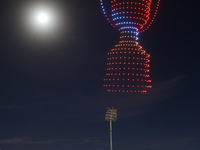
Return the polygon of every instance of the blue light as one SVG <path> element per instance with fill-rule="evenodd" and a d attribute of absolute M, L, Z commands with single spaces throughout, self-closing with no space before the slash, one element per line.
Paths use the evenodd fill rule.
<path fill-rule="evenodd" d="M 111 18 L 110 18 L 113 22 L 115 26 L 118 26 L 118 28 L 125 31 L 126 32 L 122 32 L 126 35 L 126 33 L 128 37 L 134 39 L 134 40 L 138 40 L 139 39 L 138 36 L 139 35 L 138 30 L 138 24 L 135 24 L 137 23 L 130 21 L 133 19 L 129 18 L 129 14 L 127 14 L 127 12 L 123 10 L 119 11 L 121 10 L 116 10 L 117 7 L 113 7 L 111 11 Z M 105 14 L 107 14 L 104 6 L 103 1 L 99 0 L 103 3 L 101 3 L 102 6 L 101 7 L 106 17 L 108 16 Z"/>

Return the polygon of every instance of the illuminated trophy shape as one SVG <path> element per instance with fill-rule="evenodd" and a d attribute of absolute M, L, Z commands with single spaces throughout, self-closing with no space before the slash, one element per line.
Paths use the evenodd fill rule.
<path fill-rule="evenodd" d="M 118 44 L 116 44 L 114 48 L 108 53 L 107 62 L 107 70 L 106 77 L 103 82 L 105 82 L 103 86 L 106 87 L 108 92 L 147 92 L 147 89 L 152 87 L 151 85 L 151 81 L 149 73 L 150 61 L 150 55 L 145 52 L 142 48 L 137 42 L 139 33 L 146 31 L 151 25 L 157 13 L 158 8 L 160 0 L 100 0 L 101 7 L 105 16 L 111 25 L 116 28 L 120 31 L 120 39 Z"/>

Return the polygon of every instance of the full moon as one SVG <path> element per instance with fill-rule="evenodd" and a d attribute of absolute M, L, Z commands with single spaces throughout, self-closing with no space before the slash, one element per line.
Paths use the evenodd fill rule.
<path fill-rule="evenodd" d="M 36 1 L 31 1 L 33 2 L 28 3 L 25 10 L 27 12 L 23 12 L 27 15 L 25 15 L 27 24 L 27 27 L 30 29 L 28 30 L 34 34 L 37 34 L 43 36 L 44 34 L 48 34 L 48 37 L 51 32 L 53 36 L 60 28 L 62 23 L 61 18 L 61 6 L 60 9 L 58 4 L 56 3 L 45 1 L 41 2 L 41 1 L 34 2 Z"/>
<path fill-rule="evenodd" d="M 47 24 L 49 20 L 49 17 L 47 13 L 43 12 L 41 13 L 39 13 L 37 17 L 38 24 L 39 23 L 43 25 Z"/>
<path fill-rule="evenodd" d="M 67 18 L 68 20 L 67 10 L 62 3 L 60 3 L 56 1 L 48 1 L 42 0 L 38 1 L 34 0 L 30 0 L 30 1 L 23 2 L 23 3 L 20 9 L 20 12 L 22 16 L 21 23 L 21 32 L 23 36 L 26 36 L 26 39 L 30 39 L 34 41 L 48 41 L 52 40 L 56 41 L 63 36 L 63 34 L 66 30 L 67 25 L 65 25 Z"/>

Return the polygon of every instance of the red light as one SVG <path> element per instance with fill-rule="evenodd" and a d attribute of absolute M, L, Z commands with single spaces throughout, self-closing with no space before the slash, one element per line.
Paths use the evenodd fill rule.
<path fill-rule="evenodd" d="M 110 78 L 103 80 L 107 83 L 103 86 L 108 85 L 110 92 L 138 92 L 145 93 L 147 88 L 151 88 L 150 84 L 151 82 L 149 73 L 150 63 L 149 56 L 135 40 L 133 34 L 130 33 L 134 30 L 118 28 L 121 34 L 119 43 L 115 45 L 115 46 L 108 54 L 107 64 L 108 66 L 106 75 Z M 137 0 L 130 2 L 123 0 L 120 2 L 116 0 L 111 0 L 113 13 L 118 13 L 115 18 L 123 16 L 125 19 L 117 19 L 117 21 L 112 21 L 114 20 L 107 17 L 112 15 L 105 14 L 106 18 L 108 18 L 109 22 L 114 24 L 118 27 L 125 25 L 131 26 L 139 28 L 133 31 L 141 32 L 146 31 L 152 23 L 156 15 L 160 0 L 157 0 L 157 5 L 156 3 L 153 5 L 155 9 L 154 14 L 150 15 L 152 12 L 152 0 Z M 109 11 L 105 6 L 104 8 Z M 110 79 L 112 80 L 107 80 Z"/>

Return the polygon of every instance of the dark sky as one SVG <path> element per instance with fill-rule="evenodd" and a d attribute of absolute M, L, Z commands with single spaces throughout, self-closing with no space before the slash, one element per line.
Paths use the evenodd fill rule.
<path fill-rule="evenodd" d="M 156 19 L 149 30 L 140 34 L 139 44 L 151 55 L 151 76 L 154 87 L 146 93 L 117 95 L 106 93 L 106 89 L 102 87 L 104 76 L 106 72 L 106 61 L 107 53 L 118 42 L 119 32 L 108 24 L 101 11 L 99 0 L 61 0 L 51 1 L 59 7 L 61 22 L 58 33 L 45 36 L 31 33 L 26 26 L 23 19 L 23 10 L 28 3 L 37 1 L 30 1 L 2 0 L 0 6 L 0 75 L 0 150 L 93 150 L 104 150 L 109 149 L 109 122 L 104 122 L 105 108 L 113 106 L 118 109 L 118 120 L 113 125 L 113 150 L 200 150 L 200 144 L 200 80 L 199 76 L 200 70 L 199 48 L 200 20 L 198 0 L 162 0 Z"/>

